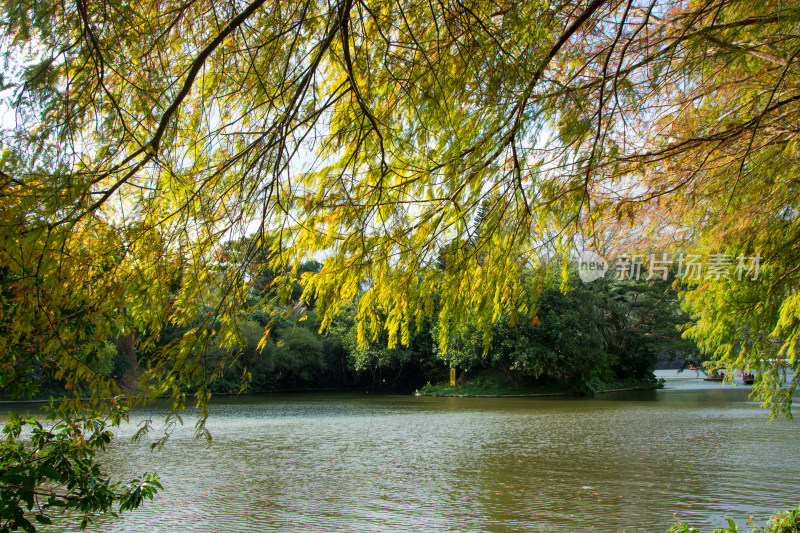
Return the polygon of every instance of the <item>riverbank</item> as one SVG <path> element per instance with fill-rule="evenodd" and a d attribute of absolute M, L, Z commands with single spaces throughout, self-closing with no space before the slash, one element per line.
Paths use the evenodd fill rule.
<path fill-rule="evenodd" d="M 449 383 L 427 384 L 415 392 L 414 396 L 449 397 L 504 398 L 569 397 L 625 391 L 657 389 L 664 387 L 663 379 L 656 382 L 640 380 L 624 381 L 610 383 L 598 382 L 594 383 L 595 387 L 588 390 L 581 390 L 569 389 L 553 385 L 532 385 L 515 388 L 509 383 L 504 383 L 479 377 L 468 381 L 451 386 Z"/>

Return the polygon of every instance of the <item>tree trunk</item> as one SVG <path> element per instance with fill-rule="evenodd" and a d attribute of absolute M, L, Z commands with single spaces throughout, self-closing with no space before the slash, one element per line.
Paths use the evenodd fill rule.
<path fill-rule="evenodd" d="M 505 361 L 501 360 L 498 360 L 497 365 L 500 370 L 507 376 L 512 385 L 513 389 L 519 389 L 519 376 L 510 369 L 510 365 L 507 365 Z"/>
<path fill-rule="evenodd" d="M 137 368 L 137 360 L 136 351 L 134 347 L 134 338 L 132 333 L 128 333 L 117 338 L 116 343 L 117 350 L 119 354 L 124 356 L 128 360 L 129 364 L 124 374 L 120 378 L 118 383 L 123 391 L 132 391 L 136 389 L 138 382 L 136 370 Z"/>

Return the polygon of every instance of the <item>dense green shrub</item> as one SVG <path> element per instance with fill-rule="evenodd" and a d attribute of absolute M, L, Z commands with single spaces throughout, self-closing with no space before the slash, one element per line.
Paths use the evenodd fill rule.
<path fill-rule="evenodd" d="M 294 326 L 279 332 L 280 338 L 276 344 L 276 357 L 275 370 L 278 374 L 280 380 L 289 385 L 296 386 L 312 385 L 319 380 L 325 369 L 322 343 L 316 334 L 303 327 Z"/>

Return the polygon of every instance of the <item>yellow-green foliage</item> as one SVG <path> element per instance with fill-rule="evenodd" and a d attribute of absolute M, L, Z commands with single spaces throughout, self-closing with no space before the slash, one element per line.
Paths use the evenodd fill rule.
<path fill-rule="evenodd" d="M 2 141 L 0 212 L 1 318 L 0 387 L 21 386 L 30 358 L 58 373 L 69 385 L 90 381 L 98 399 L 116 393 L 115 385 L 87 367 L 76 351 L 122 334 L 135 336 L 138 349 L 153 352 L 140 376 L 144 396 L 171 395 L 179 408 L 189 387 L 202 407 L 209 395 L 204 353 L 219 344 L 230 364 L 242 340 L 237 324 L 248 311 L 280 308 L 287 316 L 303 310 L 294 293 L 303 260 L 324 259 L 322 271 L 303 274 L 303 300 L 315 299 L 324 331 L 343 304 L 358 297 L 358 342 L 362 347 L 385 336 L 388 349 L 407 343 L 426 320 L 439 324 L 442 354 L 447 351 L 448 330 L 476 323 L 487 348 L 494 320 L 529 314 L 545 278 L 559 277 L 575 244 L 611 251 L 625 242 L 689 242 L 709 252 L 725 248 L 757 252 L 756 239 L 770 237 L 771 262 L 786 256 L 759 297 L 771 309 L 748 317 L 739 309 L 715 313 L 699 303 L 697 338 L 735 363 L 724 329 L 774 337 L 779 346 L 764 356 L 794 358 L 797 314 L 789 294 L 796 285 L 798 117 L 796 54 L 800 8 L 792 3 L 734 1 L 629 3 L 598 0 L 575 4 L 544 1 L 396 2 L 257 1 L 221 5 L 211 0 L 144 0 L 107 7 L 101 3 L 44 3 L 4 1 L 0 40 L 18 68 L 3 80 L 16 121 Z M 166 347 L 158 343 L 165 324 L 186 332 Z M 788 397 L 761 389 L 767 400 L 785 403 Z M 772 391 L 777 383 L 768 372 L 762 382 Z M 758 364 L 750 344 L 744 362 Z M 267 279 L 256 274 L 264 267 L 274 274 Z M 731 325 L 741 315 L 747 327 Z"/>

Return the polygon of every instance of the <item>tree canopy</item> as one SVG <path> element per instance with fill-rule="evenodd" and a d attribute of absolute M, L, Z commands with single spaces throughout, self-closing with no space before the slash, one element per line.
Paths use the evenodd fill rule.
<path fill-rule="evenodd" d="M 180 407 L 188 387 L 195 387 L 200 405 L 208 399 L 203 348 L 214 333 L 231 346 L 241 342 L 237 322 L 243 310 L 287 302 L 300 264 L 311 257 L 325 262 L 321 270 L 304 274 L 305 298 L 314 298 L 325 329 L 344 302 L 358 298 L 359 344 L 385 336 L 389 347 L 406 342 L 425 319 L 438 322 L 445 351 L 448 329 L 469 320 L 478 323 L 488 341 L 495 320 L 533 311 L 530 294 L 564 269 L 574 242 L 611 251 L 632 240 L 666 252 L 691 247 L 703 254 L 762 255 L 764 268 L 758 280 L 701 279 L 686 297 L 698 320 L 689 333 L 717 359 L 759 370 L 762 397 L 787 408 L 797 381 L 782 389 L 786 367 L 796 368 L 795 349 L 800 329 L 797 168 L 798 70 L 800 8 L 795 2 L 726 0 L 456 1 L 451 2 L 147 0 L 63 3 L 5 0 L 2 18 L 4 127 L 0 203 L 1 298 L 0 387 L 26 392 L 31 364 L 53 367 L 68 382 L 90 381 L 97 399 L 113 393 L 113 383 L 99 377 L 77 353 L 95 350 L 110 337 L 134 332 L 139 346 L 153 349 L 165 324 L 189 328 L 152 358 L 141 381 L 150 395 L 171 394 Z M 265 282 L 249 266 L 265 262 L 275 275 L 254 305 L 249 296 L 251 285 Z M 249 246 L 232 253 L 225 244 L 250 234 Z M 445 269 L 435 268 L 446 245 Z"/>

